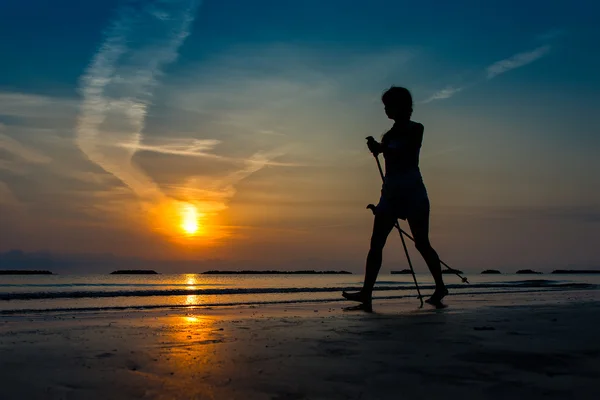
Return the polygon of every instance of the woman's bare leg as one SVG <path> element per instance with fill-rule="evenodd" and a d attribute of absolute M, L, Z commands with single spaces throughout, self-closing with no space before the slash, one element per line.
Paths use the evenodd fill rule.
<path fill-rule="evenodd" d="M 352 293 L 343 293 L 344 297 L 350 300 L 358 301 L 364 303 L 371 304 L 372 293 L 378 274 L 382 264 L 382 253 L 388 236 L 395 224 L 396 218 L 392 215 L 385 213 L 375 215 L 370 247 L 366 261 L 365 276 L 363 286 L 360 292 Z"/>
<path fill-rule="evenodd" d="M 408 218 L 408 222 L 415 241 L 415 245 L 416 247 L 423 257 L 435 281 L 436 289 L 429 302 L 439 302 L 442 298 L 446 296 L 448 292 L 443 281 L 440 259 L 437 253 L 431 245 L 429 239 L 429 212 L 428 210 Z"/>
<path fill-rule="evenodd" d="M 365 272 L 365 278 L 362 291 L 361 292 L 370 298 L 379 272 L 382 264 L 382 253 L 388 237 L 395 224 L 396 220 L 394 217 L 386 214 L 375 215 L 372 237 L 371 238 L 370 249 L 367 256 Z"/>

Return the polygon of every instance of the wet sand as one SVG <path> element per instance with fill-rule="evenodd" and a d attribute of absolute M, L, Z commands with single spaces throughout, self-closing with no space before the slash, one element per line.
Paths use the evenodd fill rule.
<path fill-rule="evenodd" d="M 285 305 L 238 308 L 49 314 L 0 316 L 0 399 L 387 399 L 429 399 L 433 398 L 512 399 L 595 399 L 600 398 L 600 299 L 525 306 L 450 307 L 443 310 L 419 309 L 392 301 L 377 301 L 375 314 L 342 312 L 340 303 Z"/>

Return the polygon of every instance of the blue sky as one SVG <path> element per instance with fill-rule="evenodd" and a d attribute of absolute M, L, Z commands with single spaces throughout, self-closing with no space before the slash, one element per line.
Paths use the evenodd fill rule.
<path fill-rule="evenodd" d="M 118 1 L 3 2 L 0 6 L 0 240 L 0 250 L 10 249 L 178 259 L 248 260 L 256 265 L 297 265 L 302 259 L 314 266 L 341 265 L 360 271 L 368 245 L 371 218 L 362 208 L 378 198 L 379 184 L 376 170 L 363 142 L 366 135 L 380 136 L 390 126 L 378 101 L 381 92 L 392 84 L 408 86 L 416 100 L 414 118 L 426 127 L 421 166 L 433 205 L 431 241 L 445 257 L 465 269 L 533 267 L 547 269 L 569 265 L 599 266 L 600 254 L 593 243 L 600 233 L 599 149 L 600 59 L 596 48 L 600 36 L 594 20 L 600 6 L 591 1 L 368 1 Z M 177 229 L 189 205 L 195 209 L 201 230 L 190 238 Z M 400 250 L 392 245 L 385 252 L 390 263 L 402 260 Z"/>

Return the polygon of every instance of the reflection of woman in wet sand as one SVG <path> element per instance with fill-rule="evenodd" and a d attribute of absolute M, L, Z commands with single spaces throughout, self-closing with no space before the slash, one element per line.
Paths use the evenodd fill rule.
<path fill-rule="evenodd" d="M 382 263 L 382 252 L 389 234 L 394 227 L 397 218 L 407 220 L 415 240 L 415 245 L 425 260 L 436 284 L 435 292 L 426 302 L 437 306 L 441 306 L 441 301 L 448 293 L 443 281 L 439 257 L 429 242 L 429 221 L 430 205 L 427 192 L 419 168 L 419 155 L 423 137 L 424 128 L 422 124 L 410 120 L 413 108 L 412 96 L 406 88 L 392 87 L 383 94 L 382 99 L 387 117 L 394 120 L 394 125 L 383 137 L 381 143 L 373 140 L 368 142 L 369 150 L 376 156 L 382 152 L 385 160 L 385 177 L 380 200 L 375 210 L 375 216 L 369 253 L 367 257 L 364 283 L 361 291 L 354 293 L 342 293 L 349 300 L 361 302 L 365 309 L 371 309 L 372 292 Z"/>

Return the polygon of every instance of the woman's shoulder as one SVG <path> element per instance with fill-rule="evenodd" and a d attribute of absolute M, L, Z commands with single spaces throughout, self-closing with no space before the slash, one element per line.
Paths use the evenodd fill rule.
<path fill-rule="evenodd" d="M 400 123 L 396 123 L 392 126 L 390 130 L 383 135 L 382 140 L 385 141 L 393 140 L 415 136 L 420 137 L 422 136 L 424 131 L 424 127 L 421 123 L 410 120 L 407 125 L 407 122 Z"/>
<path fill-rule="evenodd" d="M 424 125 L 418 122 L 414 121 L 411 120 L 410 123 L 411 128 L 418 131 L 424 131 Z"/>

